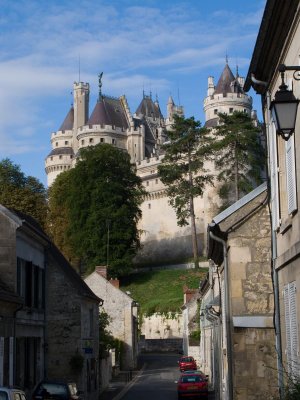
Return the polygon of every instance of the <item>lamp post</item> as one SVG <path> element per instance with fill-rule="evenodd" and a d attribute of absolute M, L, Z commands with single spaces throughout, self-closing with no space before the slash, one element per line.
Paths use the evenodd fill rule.
<path fill-rule="evenodd" d="M 279 65 L 278 70 L 280 72 L 282 81 L 278 91 L 275 94 L 275 99 L 271 102 L 270 109 L 275 123 L 277 134 L 281 135 L 283 139 L 287 141 L 294 132 L 295 128 L 296 119 L 299 100 L 295 97 L 292 90 L 288 90 L 288 88 L 284 81 L 284 72 L 288 70 L 294 71 L 294 76 L 293 74 L 295 80 L 300 80 L 300 66 L 287 66 L 283 64 Z"/>

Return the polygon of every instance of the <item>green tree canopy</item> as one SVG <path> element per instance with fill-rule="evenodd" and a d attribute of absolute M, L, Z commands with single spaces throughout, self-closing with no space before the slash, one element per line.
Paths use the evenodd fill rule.
<path fill-rule="evenodd" d="M 49 223 L 54 241 L 66 255 L 73 254 L 73 261 L 77 256 L 83 264 L 85 273 L 92 271 L 96 265 L 107 265 L 110 276 L 120 276 L 129 272 L 132 266 L 132 259 L 140 245 L 137 223 L 141 215 L 140 206 L 144 192 L 142 187 L 141 180 L 137 177 L 134 167 L 130 162 L 130 155 L 108 144 L 100 144 L 80 150 L 80 159 L 74 168 L 59 175 L 49 190 Z"/>
<path fill-rule="evenodd" d="M 202 195 L 206 184 L 212 183 L 212 177 L 204 167 L 205 161 L 209 159 L 211 154 L 211 139 L 209 136 L 209 131 L 201 126 L 200 122 L 195 120 L 193 117 L 185 119 L 185 117 L 175 116 L 175 121 L 170 132 L 168 132 L 169 140 L 163 147 L 165 154 L 161 164 L 158 168 L 159 175 L 161 180 L 166 186 L 166 191 L 170 204 L 175 210 L 177 218 L 177 224 L 180 226 L 191 224 L 193 247 L 193 252 L 196 265 L 197 264 L 198 252 L 196 233 L 194 206 L 194 199 L 198 196 Z"/>
<path fill-rule="evenodd" d="M 259 137 L 261 133 L 261 128 L 255 126 L 252 119 L 244 112 L 235 111 L 232 115 L 219 113 L 220 124 L 215 128 L 214 133 L 218 140 L 215 141 L 215 148 L 216 154 L 215 161 L 215 165 L 218 171 L 217 178 L 221 183 L 219 194 L 224 202 L 223 207 L 226 207 L 235 202 L 262 182 L 262 173 L 265 163 L 265 153 Z"/>
<path fill-rule="evenodd" d="M 21 170 L 19 165 L 12 163 L 12 161 L 7 158 L 0 161 L 0 203 L 6 207 L 21 211 L 33 217 L 40 223 L 43 228 L 45 228 L 47 213 L 47 195 L 46 190 L 41 182 L 36 178 L 32 176 L 26 176 Z"/>

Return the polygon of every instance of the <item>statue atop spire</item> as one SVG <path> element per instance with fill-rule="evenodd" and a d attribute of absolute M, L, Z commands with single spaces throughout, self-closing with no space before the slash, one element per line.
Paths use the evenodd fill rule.
<path fill-rule="evenodd" d="M 102 98 L 102 80 L 103 72 L 101 72 L 98 76 L 98 83 L 99 91 L 98 100 L 99 102 Z"/>

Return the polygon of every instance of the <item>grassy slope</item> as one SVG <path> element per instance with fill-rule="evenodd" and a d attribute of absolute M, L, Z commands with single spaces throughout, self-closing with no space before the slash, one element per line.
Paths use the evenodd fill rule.
<path fill-rule="evenodd" d="M 130 291 L 133 299 L 139 302 L 141 308 L 140 311 L 143 314 L 150 315 L 156 312 L 162 312 L 162 313 L 178 311 L 183 302 L 183 286 L 185 285 L 189 288 L 195 289 L 199 287 L 199 281 L 204 279 L 207 271 L 206 269 L 191 269 L 187 270 L 160 270 L 145 272 L 141 272 L 122 279 L 120 289 L 124 291 Z"/>

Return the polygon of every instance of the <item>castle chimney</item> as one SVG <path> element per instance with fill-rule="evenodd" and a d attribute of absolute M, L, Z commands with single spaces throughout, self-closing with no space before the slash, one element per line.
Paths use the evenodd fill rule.
<path fill-rule="evenodd" d="M 106 279 L 107 279 L 107 267 L 105 266 L 96 266 L 95 269 L 96 272 L 100 275 Z"/>
<path fill-rule="evenodd" d="M 184 304 L 185 304 L 191 300 L 194 296 L 197 290 L 195 289 L 189 289 L 185 287 L 184 288 Z"/>

